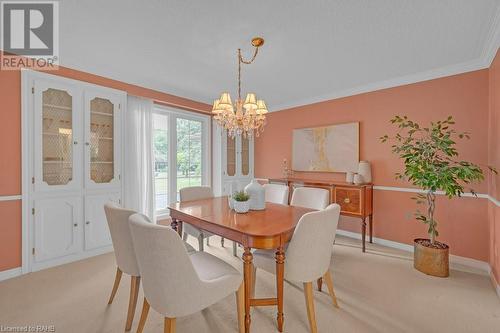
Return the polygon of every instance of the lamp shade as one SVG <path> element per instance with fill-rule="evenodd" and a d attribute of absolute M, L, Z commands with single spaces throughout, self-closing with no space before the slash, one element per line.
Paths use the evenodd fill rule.
<path fill-rule="evenodd" d="M 225 92 L 223 93 L 222 93 L 220 98 L 219 101 L 219 106 L 224 109 L 228 108 L 232 106 L 232 103 L 231 98 L 229 93 Z"/>
<path fill-rule="evenodd" d="M 257 104 L 256 102 L 257 108 L 256 113 L 259 114 L 266 114 L 268 111 L 265 102 L 262 100 L 257 100 Z"/>
<path fill-rule="evenodd" d="M 254 93 L 248 93 L 244 102 L 243 107 L 248 110 L 257 108 L 256 97 Z"/>
<path fill-rule="evenodd" d="M 219 114 L 223 112 L 224 110 L 220 107 L 219 102 L 219 100 L 217 99 L 215 100 L 214 100 L 213 104 L 212 113 L 217 114 Z"/>

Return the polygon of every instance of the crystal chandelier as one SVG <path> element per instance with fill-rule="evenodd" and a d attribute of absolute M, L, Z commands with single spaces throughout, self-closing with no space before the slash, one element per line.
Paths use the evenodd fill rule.
<path fill-rule="evenodd" d="M 242 135 L 245 137 L 251 137 L 255 134 L 257 137 L 261 133 L 266 122 L 266 117 L 265 115 L 268 111 L 265 103 L 262 99 L 257 99 L 254 93 L 248 93 L 244 101 L 241 99 L 241 64 L 251 64 L 255 59 L 258 53 L 259 48 L 264 44 L 264 38 L 257 37 L 252 39 L 252 45 L 256 48 L 252 57 L 249 61 L 244 60 L 241 54 L 241 49 L 238 49 L 238 97 L 234 106 L 231 100 L 230 94 L 227 92 L 222 93 L 220 98 L 214 101 L 212 110 L 214 117 L 218 124 L 226 130 L 229 136 L 233 138 L 237 135 Z"/>

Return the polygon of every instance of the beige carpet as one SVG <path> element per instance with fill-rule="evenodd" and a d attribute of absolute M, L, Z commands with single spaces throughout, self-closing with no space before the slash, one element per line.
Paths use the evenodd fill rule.
<path fill-rule="evenodd" d="M 500 332 L 500 301 L 487 276 L 453 270 L 449 279 L 433 278 L 415 271 L 408 253 L 370 244 L 367 253 L 361 254 L 358 241 L 339 237 L 335 246 L 332 264 L 333 280 L 341 309 L 334 309 L 327 294 L 315 291 L 316 316 L 319 332 Z M 0 282 L 0 326 L 54 325 L 57 333 L 123 332 L 128 300 L 129 279 L 124 277 L 114 302 L 111 306 L 106 306 L 114 278 L 115 266 L 113 254 L 106 254 L 86 260 L 49 269 Z M 235 297 L 229 297 L 201 312 L 177 320 L 177 332 L 237 332 Z M 308 332 L 308 324 L 301 285 L 285 283 L 285 332 Z M 275 308 L 267 307 L 252 309 L 252 332 L 277 332 L 275 321 Z M 213 239 L 207 250 L 241 269 L 241 261 L 231 256 L 231 244 L 228 240 L 225 248 L 221 248 L 217 239 Z M 259 270 L 256 296 L 269 296 L 274 294 L 274 277 Z M 162 332 L 163 318 L 152 309 L 144 332 Z M 136 330 L 142 304 L 141 293 L 132 331 Z"/>

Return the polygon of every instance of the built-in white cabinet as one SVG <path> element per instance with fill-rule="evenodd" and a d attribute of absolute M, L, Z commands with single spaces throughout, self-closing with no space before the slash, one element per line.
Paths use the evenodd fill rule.
<path fill-rule="evenodd" d="M 119 205 L 120 199 L 120 192 L 114 193 L 99 194 L 91 195 L 87 195 L 85 199 L 85 205 L 84 246 L 85 250 L 91 250 L 101 248 L 111 244 L 111 239 L 103 207 L 108 202 L 113 202 Z"/>
<path fill-rule="evenodd" d="M 43 73 L 24 71 L 22 76 L 23 82 L 23 108 L 27 109 L 27 121 L 23 121 L 23 141 L 28 142 L 24 146 L 28 160 L 23 163 L 23 181 L 31 183 L 27 195 L 31 211 L 29 224 L 32 249 L 31 269 L 36 270 L 98 254 L 111 250 L 111 240 L 103 208 L 104 204 L 110 200 L 121 204 L 122 126 L 122 114 L 126 101 L 126 94 L 123 92 Z"/>
<path fill-rule="evenodd" d="M 243 189 L 248 184 L 249 184 L 254 176 L 254 142 L 253 138 L 238 136 L 232 138 L 218 125 L 214 123 L 213 133 L 214 177 L 214 191 L 216 195 L 228 195 L 232 192 Z"/>
<path fill-rule="evenodd" d="M 39 198 L 34 203 L 34 208 L 36 212 L 34 215 L 34 248 L 37 250 L 33 253 L 35 262 L 42 262 L 78 253 L 81 249 L 80 234 L 82 218 L 81 213 L 81 198 L 78 196 L 65 196 L 67 197 L 45 198 Z"/>

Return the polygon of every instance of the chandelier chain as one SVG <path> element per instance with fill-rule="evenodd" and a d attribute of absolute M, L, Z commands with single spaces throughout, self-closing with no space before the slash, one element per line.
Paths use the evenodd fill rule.
<path fill-rule="evenodd" d="M 238 98 L 241 99 L 241 64 L 251 64 L 255 60 L 258 53 L 259 47 L 255 47 L 254 53 L 251 59 L 249 60 L 244 60 L 241 53 L 241 49 L 239 47 L 238 50 Z"/>

